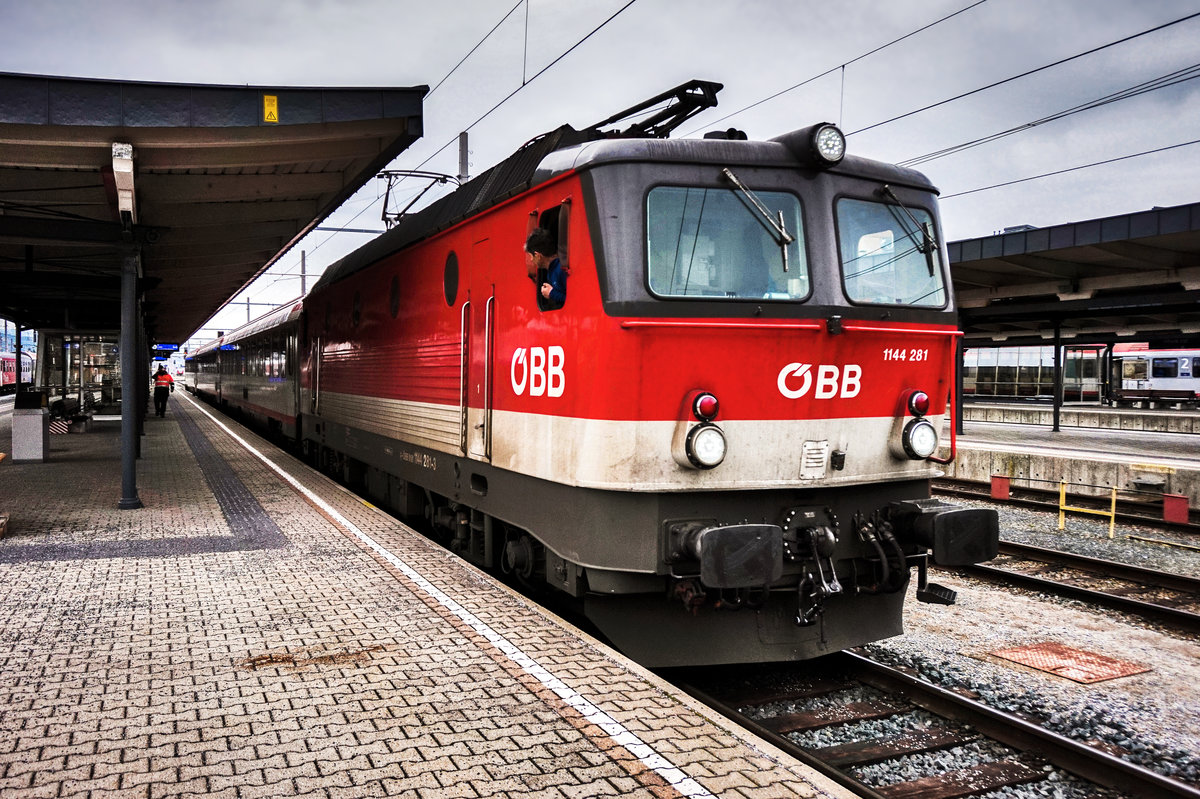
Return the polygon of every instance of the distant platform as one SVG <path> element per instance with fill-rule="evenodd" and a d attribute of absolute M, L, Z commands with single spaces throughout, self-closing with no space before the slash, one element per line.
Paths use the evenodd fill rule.
<path fill-rule="evenodd" d="M 1082 486 L 1077 493 L 1103 495 L 1114 486 L 1126 492 L 1150 492 L 1142 498 L 1152 500 L 1155 493 L 1187 496 L 1189 508 L 1200 508 L 1200 429 L 1170 432 L 1159 429 L 1172 417 L 1170 412 L 1094 409 L 1079 412 L 1083 421 L 1099 420 L 1100 425 L 1069 426 L 1064 422 L 1059 432 L 1053 431 L 1047 415 L 1017 413 L 1023 408 L 992 408 L 1005 413 L 1010 421 L 977 421 L 965 413 L 964 434 L 957 437 L 957 458 L 945 468 L 949 478 L 989 483 L 992 475 L 1010 477 L 1014 486 L 1050 489 L 1061 479 Z M 943 456 L 947 454 L 950 437 L 948 424 L 942 432 Z"/>
<path fill-rule="evenodd" d="M 1104 430 L 1120 430 L 1195 434 L 1200 435 L 1200 410 L 1187 408 L 1114 408 L 1092 404 L 1065 404 L 1060 411 L 1060 427 L 1094 428 Z M 963 418 L 969 425 L 971 421 L 1052 426 L 1053 422 L 1053 409 L 1049 403 L 999 403 L 967 400 L 964 404 Z"/>

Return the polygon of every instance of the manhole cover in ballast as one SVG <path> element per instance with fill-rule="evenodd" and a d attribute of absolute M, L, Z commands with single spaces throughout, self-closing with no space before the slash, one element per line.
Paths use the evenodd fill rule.
<path fill-rule="evenodd" d="M 992 655 L 1082 683 L 1093 683 L 1150 671 L 1149 667 L 1129 661 L 1125 661 L 1051 642 L 993 651 Z"/>

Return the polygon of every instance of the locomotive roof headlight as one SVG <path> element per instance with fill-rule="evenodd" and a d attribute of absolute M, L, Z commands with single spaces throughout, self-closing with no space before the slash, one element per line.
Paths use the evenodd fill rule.
<path fill-rule="evenodd" d="M 692 410 L 694 415 L 698 420 L 706 422 L 713 420 L 719 411 L 719 403 L 717 399 L 713 394 L 706 392 L 700 392 L 694 397 L 692 405 Z"/>
<path fill-rule="evenodd" d="M 930 400 L 929 395 L 924 392 L 918 391 L 913 391 L 908 398 L 908 409 L 914 416 L 921 417 L 925 416 L 929 412 L 930 406 Z"/>
<path fill-rule="evenodd" d="M 844 158 L 846 149 L 845 136 L 835 124 L 823 122 L 784 134 L 770 140 L 783 144 L 802 166 L 812 168 L 827 168 L 835 166 Z"/>
<path fill-rule="evenodd" d="M 938 433 L 932 424 L 926 419 L 919 418 L 911 421 L 904 428 L 901 439 L 906 454 L 912 459 L 921 460 L 928 458 L 936 451 L 938 444 Z"/>
<path fill-rule="evenodd" d="M 709 422 L 705 422 L 692 428 L 686 436 L 685 450 L 689 461 L 696 467 L 702 469 L 712 469 L 721 463 L 726 455 L 727 445 L 723 431 L 716 425 Z"/>
<path fill-rule="evenodd" d="M 819 159 L 830 165 L 834 165 L 840 162 L 845 154 L 845 137 L 837 127 L 831 124 L 824 124 L 816 127 L 812 139 L 813 149 Z"/>

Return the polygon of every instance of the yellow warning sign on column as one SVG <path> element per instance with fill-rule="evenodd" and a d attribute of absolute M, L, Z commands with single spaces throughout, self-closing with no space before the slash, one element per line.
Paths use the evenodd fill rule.
<path fill-rule="evenodd" d="M 276 95 L 263 95 L 263 121 L 267 123 L 279 123 L 278 108 L 278 100 Z"/>

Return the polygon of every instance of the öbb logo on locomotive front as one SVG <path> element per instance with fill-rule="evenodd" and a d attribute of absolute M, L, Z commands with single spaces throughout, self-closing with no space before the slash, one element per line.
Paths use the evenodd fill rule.
<path fill-rule="evenodd" d="M 846 364 L 843 370 L 836 365 L 820 364 L 817 369 L 816 388 L 813 394 L 814 399 L 830 399 L 836 397 L 847 399 L 855 397 L 861 392 L 862 368 L 855 364 Z M 790 399 L 800 399 L 808 394 L 814 383 L 812 364 L 794 362 L 787 365 L 779 372 L 776 385 L 783 396 Z M 794 388 L 796 378 L 800 381 L 799 388 Z"/>

